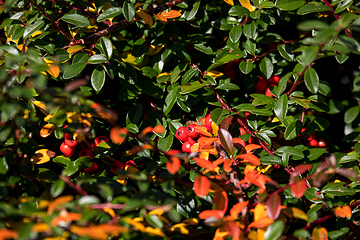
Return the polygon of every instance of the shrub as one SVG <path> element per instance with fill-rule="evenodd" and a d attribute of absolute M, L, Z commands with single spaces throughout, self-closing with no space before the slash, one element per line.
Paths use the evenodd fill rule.
<path fill-rule="evenodd" d="M 358 209 L 360 136 L 359 93 L 360 76 L 358 58 L 360 51 L 359 36 L 360 18 L 359 3 L 351 1 L 257 0 L 192 1 L 176 0 L 171 1 L 55 0 L 48 1 L 34 0 L 0 0 L 1 23 L 0 66 L 0 174 L 1 190 L 0 239 L 185 239 L 294 239 L 354 239 L 360 234 Z"/>

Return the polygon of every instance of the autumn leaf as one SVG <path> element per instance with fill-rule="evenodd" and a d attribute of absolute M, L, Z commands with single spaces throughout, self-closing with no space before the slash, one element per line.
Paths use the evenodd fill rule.
<path fill-rule="evenodd" d="M 73 200 L 73 196 L 69 195 L 67 196 L 63 196 L 59 197 L 54 200 L 49 204 L 47 213 L 50 214 L 52 214 L 57 207 L 64 204 L 72 201 Z"/>
<path fill-rule="evenodd" d="M 228 197 L 226 191 L 216 191 L 213 198 L 213 204 L 215 204 L 215 210 L 222 210 L 225 215 L 225 213 L 228 207 Z"/>
<path fill-rule="evenodd" d="M 240 138 L 233 138 L 233 142 L 235 146 L 235 144 L 240 144 L 241 146 L 245 148 L 246 146 L 246 144 L 244 140 Z"/>
<path fill-rule="evenodd" d="M 245 163 L 250 163 L 254 165 L 258 166 L 260 165 L 260 161 L 258 157 L 250 153 L 245 153 L 247 154 L 242 154 L 236 157 L 236 159 L 244 159 L 240 162 Z"/>
<path fill-rule="evenodd" d="M 54 124 L 50 123 L 46 124 L 40 131 L 40 136 L 44 138 L 48 137 L 56 128 L 56 126 Z"/>
<path fill-rule="evenodd" d="M 111 141 L 115 144 L 119 144 L 125 141 L 126 137 L 127 133 L 128 135 L 128 130 L 124 128 L 118 127 L 120 126 L 116 126 L 112 128 L 111 127 L 110 133 L 110 137 Z"/>
<path fill-rule="evenodd" d="M 173 174 L 173 175 L 177 173 L 180 167 L 180 159 L 177 157 L 170 157 L 166 164 L 167 169 L 169 173 Z"/>
<path fill-rule="evenodd" d="M 273 223 L 274 221 L 274 220 L 266 216 L 266 217 L 260 219 L 249 224 L 247 228 L 248 228 L 248 229 L 253 227 L 256 228 L 261 228 L 266 227 Z"/>
<path fill-rule="evenodd" d="M 195 178 L 194 185 L 194 191 L 197 196 L 202 197 L 206 196 L 209 192 L 211 184 L 209 180 L 206 176 L 199 175 Z"/>
<path fill-rule="evenodd" d="M 143 19 L 145 23 L 149 25 L 151 28 L 153 25 L 153 19 L 150 15 L 146 13 L 141 11 L 142 12 L 137 12 L 138 16 Z"/>
<path fill-rule="evenodd" d="M 230 216 L 234 219 L 238 218 L 239 213 L 248 205 L 249 201 L 243 201 L 245 202 L 240 202 L 235 204 L 230 210 Z"/>
<path fill-rule="evenodd" d="M 248 144 L 245 148 L 246 152 L 248 153 L 256 149 L 263 148 L 259 145 L 255 144 Z"/>
<path fill-rule="evenodd" d="M 212 137 L 212 134 L 209 132 L 208 131 L 206 127 L 205 126 L 201 126 L 197 125 L 199 126 L 195 126 L 195 130 L 199 133 L 204 136 L 211 137 Z"/>
<path fill-rule="evenodd" d="M 47 71 L 52 77 L 57 78 L 59 76 L 60 72 L 60 68 L 57 66 L 53 64 L 49 64 L 48 67 Z"/>
<path fill-rule="evenodd" d="M 255 171 L 254 171 L 247 173 L 245 176 L 245 180 L 247 180 L 251 183 L 259 187 L 260 189 L 265 190 L 265 186 L 266 182 L 270 182 L 272 180 L 267 177 L 267 176 L 260 174 Z"/>
<path fill-rule="evenodd" d="M 80 213 L 76 213 L 64 211 L 61 211 L 59 215 L 54 218 L 53 219 L 51 222 L 51 226 L 55 227 L 59 225 L 61 223 L 62 225 L 65 221 L 65 223 L 69 223 L 73 221 L 77 221 L 77 220 L 81 219 L 82 215 Z"/>
<path fill-rule="evenodd" d="M 302 174 L 312 168 L 314 166 L 311 164 L 301 164 L 297 166 L 296 166 L 294 170 L 291 173 L 291 177 L 294 177 Z"/>
<path fill-rule="evenodd" d="M 352 214 L 352 211 L 350 207 L 348 206 L 338 206 L 335 210 L 335 215 L 342 218 L 350 218 Z"/>
<path fill-rule="evenodd" d="M 214 143 L 217 139 L 218 138 L 210 138 L 204 137 L 200 137 L 197 141 L 198 144 L 199 142 L 199 147 L 202 148 L 210 145 Z"/>
<path fill-rule="evenodd" d="M 279 195 L 277 194 L 272 194 L 274 195 L 270 195 L 269 199 L 266 202 L 266 210 L 267 214 L 271 219 L 275 220 L 279 217 L 281 210 L 281 199 Z"/>
<path fill-rule="evenodd" d="M 30 160 L 32 162 L 35 164 L 42 164 L 47 162 L 51 160 L 49 159 L 55 156 L 55 152 L 51 151 L 48 149 L 40 149 L 38 150 L 37 150 Z"/>
<path fill-rule="evenodd" d="M 18 233 L 15 231 L 8 229 L 0 229 L 0 240 L 11 239 L 17 239 L 18 237 Z"/>
<path fill-rule="evenodd" d="M 254 11 L 256 8 L 250 4 L 252 3 L 249 2 L 249 0 L 239 0 L 239 1 L 243 7 L 247 8 L 250 12 Z"/>
<path fill-rule="evenodd" d="M 232 5 L 230 6 L 234 6 L 234 4 L 233 0 L 224 0 L 224 2 L 227 2 L 225 3 Z"/>
<path fill-rule="evenodd" d="M 326 229 L 327 228 L 321 227 L 315 227 L 312 232 L 312 239 L 315 240 L 328 240 L 328 233 Z"/>
<path fill-rule="evenodd" d="M 205 210 L 201 212 L 198 216 L 202 219 L 206 219 L 211 217 L 218 218 L 222 218 L 224 216 L 224 212 L 221 210 Z"/>
<path fill-rule="evenodd" d="M 163 126 L 162 125 L 158 125 L 154 127 L 153 130 L 154 133 L 160 134 L 164 133 L 165 130 Z"/>
<path fill-rule="evenodd" d="M 304 194 L 307 188 L 306 183 L 304 179 L 300 179 L 302 180 L 297 181 L 291 185 L 291 192 L 295 198 L 301 198 Z"/>
<path fill-rule="evenodd" d="M 171 10 L 167 12 L 162 12 L 161 15 L 166 18 L 173 18 L 180 17 L 182 15 L 179 11 L 173 10 Z"/>
<path fill-rule="evenodd" d="M 211 161 L 201 158 L 195 158 L 192 160 L 195 160 L 197 165 L 210 171 L 214 171 L 215 167 L 212 163 Z"/>

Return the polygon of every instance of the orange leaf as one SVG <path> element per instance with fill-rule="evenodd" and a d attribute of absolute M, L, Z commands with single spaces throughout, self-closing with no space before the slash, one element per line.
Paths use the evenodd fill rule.
<path fill-rule="evenodd" d="M 162 134 L 165 130 L 163 126 L 162 125 L 158 125 L 153 128 L 153 132 L 157 133 L 158 134 Z"/>
<path fill-rule="evenodd" d="M 328 233 L 326 229 L 327 228 L 321 227 L 315 227 L 313 230 L 312 235 L 312 239 L 315 240 L 328 240 Z"/>
<path fill-rule="evenodd" d="M 70 222 L 75 221 L 81 219 L 82 215 L 80 213 L 66 212 L 61 212 L 59 215 L 52 219 L 51 224 L 51 226 L 55 227 L 59 225 L 61 223 L 66 222 Z"/>
<path fill-rule="evenodd" d="M 57 198 L 50 203 L 48 207 L 48 214 L 52 214 L 57 207 L 61 205 L 72 201 L 73 200 L 73 196 L 69 196 L 71 195 L 67 196 L 62 196 Z"/>
<path fill-rule="evenodd" d="M 58 66 L 51 64 L 49 64 L 48 67 L 49 67 L 47 71 L 52 77 L 57 78 L 59 76 L 60 72 L 60 70 Z"/>
<path fill-rule="evenodd" d="M 172 175 L 176 174 L 180 167 L 180 159 L 177 157 L 170 157 L 167 163 L 166 164 L 167 169 L 169 173 L 174 174 Z"/>
<path fill-rule="evenodd" d="M 57 127 L 53 124 L 49 123 L 45 125 L 40 131 L 40 136 L 44 138 L 48 137 L 55 129 Z"/>
<path fill-rule="evenodd" d="M 218 138 L 213 138 L 201 137 L 196 141 L 199 143 L 199 147 L 202 148 L 210 145 L 214 143 Z"/>
<path fill-rule="evenodd" d="M 225 0 L 223 1 L 231 5 L 232 6 L 234 6 L 234 4 L 233 0 Z"/>
<path fill-rule="evenodd" d="M 145 23 L 149 25 L 151 28 L 153 24 L 153 18 L 148 14 L 144 12 L 137 12 L 138 15 L 143 19 Z"/>
<path fill-rule="evenodd" d="M 279 195 L 277 194 L 273 195 L 272 194 L 266 202 L 266 210 L 267 214 L 271 219 L 275 220 L 279 217 L 281 210 L 281 200 Z"/>
<path fill-rule="evenodd" d="M 209 192 L 211 183 L 210 182 L 208 178 L 204 176 L 200 175 L 198 175 L 195 180 L 194 183 L 194 191 L 197 196 L 202 197 L 206 196 Z"/>
<path fill-rule="evenodd" d="M 195 126 L 195 130 L 202 135 L 209 137 L 212 137 L 212 134 L 208 132 L 207 128 L 204 126 Z"/>
<path fill-rule="evenodd" d="M 11 239 L 17 239 L 18 237 L 18 233 L 12 230 L 8 229 L 0 229 L 0 240 Z"/>
<path fill-rule="evenodd" d="M 261 228 L 266 227 L 273 223 L 274 221 L 274 220 L 266 216 L 267 217 L 265 217 L 253 222 L 248 225 L 248 229 L 252 227 L 257 228 Z"/>
<path fill-rule="evenodd" d="M 128 130 L 124 128 L 118 127 L 120 126 L 114 126 L 110 131 L 110 138 L 114 144 L 119 144 L 125 141 L 126 135 L 128 134 Z"/>
<path fill-rule="evenodd" d="M 240 138 L 233 138 L 233 143 L 236 144 L 236 143 L 242 145 L 245 149 L 246 145 L 246 144 L 244 140 Z"/>
<path fill-rule="evenodd" d="M 259 145 L 255 144 L 248 144 L 245 148 L 246 152 L 248 153 L 254 150 L 255 149 L 263 148 Z"/>
<path fill-rule="evenodd" d="M 295 198 L 301 198 L 304 194 L 307 188 L 306 184 L 304 179 L 300 179 L 302 180 L 298 181 L 291 185 L 291 192 Z"/>
<path fill-rule="evenodd" d="M 231 167 L 234 161 L 233 159 L 225 159 L 223 167 L 224 167 L 225 172 L 230 172 L 232 171 L 232 167 Z"/>
<path fill-rule="evenodd" d="M 236 204 L 231 208 L 230 212 L 230 216 L 234 219 L 236 219 L 241 211 L 248 205 L 249 201 L 244 201 L 246 202 L 240 202 Z"/>
<path fill-rule="evenodd" d="M 251 163 L 257 166 L 261 165 L 260 164 L 260 162 L 259 158 L 254 155 L 250 153 L 245 153 L 247 154 L 242 154 L 236 157 L 236 159 L 243 159 L 242 163 Z"/>
<path fill-rule="evenodd" d="M 216 167 L 224 162 L 226 159 L 222 159 L 220 158 L 212 162 L 213 166 Z"/>
<path fill-rule="evenodd" d="M 141 134 L 144 135 L 145 135 L 150 132 L 153 131 L 153 127 L 149 126 L 147 127 L 146 128 L 142 130 Z"/>
<path fill-rule="evenodd" d="M 210 171 L 214 171 L 215 168 L 211 161 L 201 158 L 196 158 L 192 159 L 195 160 L 197 165 Z"/>
<path fill-rule="evenodd" d="M 204 219 L 206 219 L 211 217 L 218 218 L 222 218 L 224 215 L 223 211 L 219 210 L 206 210 L 204 211 L 199 214 L 199 218 Z"/>
<path fill-rule="evenodd" d="M 161 15 L 166 18 L 173 18 L 180 17 L 182 15 L 179 11 L 173 10 L 171 10 L 167 12 L 162 12 Z"/>
<path fill-rule="evenodd" d="M 267 176 L 260 174 L 255 171 L 251 171 L 253 172 L 250 172 L 245 175 L 245 179 L 249 180 L 251 183 L 257 186 L 262 189 L 265 189 L 265 183 L 272 181 Z"/>
<path fill-rule="evenodd" d="M 350 218 L 352 214 L 352 211 L 350 207 L 348 206 L 340 206 L 335 209 L 335 215 L 342 218 Z"/>
<path fill-rule="evenodd" d="M 228 207 L 228 197 L 226 192 L 224 191 L 216 191 L 213 198 L 213 201 L 212 201 L 215 205 L 215 210 L 222 210 L 225 215 L 225 213 Z"/>
<path fill-rule="evenodd" d="M 196 151 L 200 152 L 207 152 L 214 155 L 218 155 L 217 149 L 211 145 L 203 148 L 201 148 Z M 195 144 L 193 146 L 197 144 L 195 142 Z M 192 148 L 191 149 L 192 151 Z"/>

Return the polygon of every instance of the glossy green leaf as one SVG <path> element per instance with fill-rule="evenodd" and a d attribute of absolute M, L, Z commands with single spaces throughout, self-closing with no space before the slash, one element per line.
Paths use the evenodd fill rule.
<path fill-rule="evenodd" d="M 100 65 L 93 70 L 91 77 L 91 84 L 94 90 L 98 92 L 99 91 L 103 88 L 105 81 L 106 76 L 105 75 L 105 71 Z"/>
<path fill-rule="evenodd" d="M 281 156 L 285 153 L 288 154 L 293 157 L 294 160 L 300 160 L 304 158 L 304 153 L 300 150 L 294 147 L 290 146 L 284 146 L 279 148 L 278 148 L 275 153 L 276 155 Z"/>
<path fill-rule="evenodd" d="M 292 11 L 297 9 L 302 6 L 307 2 L 303 0 L 281 0 L 276 2 L 276 7 L 277 7 L 281 10 L 288 11 Z"/>
<path fill-rule="evenodd" d="M 32 34 L 39 30 L 44 26 L 45 22 L 42 20 L 37 20 L 37 21 L 31 24 L 26 27 L 23 33 L 23 38 L 25 39 L 29 38 Z"/>
<path fill-rule="evenodd" d="M 185 94 L 193 92 L 204 87 L 204 84 L 199 82 L 200 81 L 194 81 L 196 82 L 192 82 L 187 84 L 183 86 L 181 86 L 181 90 L 180 94 Z"/>
<path fill-rule="evenodd" d="M 124 1 L 123 6 L 123 14 L 125 17 L 129 22 L 133 21 L 133 20 L 135 16 L 135 8 L 133 4 L 129 1 Z"/>
<path fill-rule="evenodd" d="M 195 18 L 196 15 L 199 9 L 201 1 L 199 0 L 198 0 L 193 4 L 193 8 L 192 9 L 186 17 L 186 20 L 189 21 Z"/>
<path fill-rule="evenodd" d="M 216 88 L 216 89 L 221 90 L 238 90 L 240 89 L 238 85 L 231 83 L 225 83 L 218 85 Z"/>
<path fill-rule="evenodd" d="M 343 0 L 345 1 L 341 1 L 341 3 L 337 5 L 336 9 L 335 10 L 335 14 L 338 14 L 345 10 L 346 8 L 350 7 L 353 3 L 353 1 L 351 0 Z"/>
<path fill-rule="evenodd" d="M 253 70 L 254 66 L 253 62 L 251 61 L 241 61 L 239 65 L 239 69 L 245 74 L 248 74 Z"/>
<path fill-rule="evenodd" d="M 250 13 L 250 11 L 246 8 L 238 5 L 234 5 L 236 6 L 231 7 L 229 11 L 229 15 L 232 16 L 236 16 L 241 17 L 247 15 L 251 14 Z"/>
<path fill-rule="evenodd" d="M 262 59 L 259 66 L 260 68 L 260 70 L 263 74 L 266 79 L 270 79 L 271 75 L 272 76 L 274 69 L 274 67 L 272 61 L 268 58 L 266 57 Z"/>
<path fill-rule="evenodd" d="M 292 122 L 291 122 L 289 126 L 287 127 L 285 131 L 284 136 L 286 140 L 290 140 L 295 138 L 301 133 L 302 125 L 303 125 L 301 121 L 300 120 L 296 120 Z"/>
<path fill-rule="evenodd" d="M 320 2 L 311 2 L 305 5 L 304 5 L 298 9 L 297 14 L 300 15 L 305 15 L 310 13 L 331 11 L 332 9 L 324 4 Z"/>
<path fill-rule="evenodd" d="M 278 50 L 280 54 L 285 60 L 289 61 L 293 61 L 294 57 L 294 53 L 293 55 L 291 47 L 285 44 L 283 44 L 278 46 Z"/>
<path fill-rule="evenodd" d="M 255 22 L 256 21 L 251 21 L 250 23 L 243 25 L 243 33 L 247 38 L 254 39 L 256 35 L 257 27 L 257 26 Z"/>
<path fill-rule="evenodd" d="M 78 75 L 83 71 L 86 66 L 86 63 L 80 62 L 79 63 L 75 63 L 66 67 L 63 76 L 63 78 L 66 79 L 72 78 Z"/>
<path fill-rule="evenodd" d="M 100 54 L 96 54 L 98 55 L 93 55 L 89 58 L 87 62 L 90 64 L 99 64 L 103 63 L 107 61 L 107 59 L 104 55 Z"/>
<path fill-rule="evenodd" d="M 86 27 L 90 25 L 90 21 L 84 16 L 79 14 L 65 14 L 64 16 L 60 18 L 62 20 L 66 22 L 76 26 L 77 27 Z"/>
<path fill-rule="evenodd" d="M 51 186 L 50 191 L 51 196 L 55 198 L 59 196 L 64 191 L 66 184 L 62 179 L 60 179 L 56 180 Z"/>
<path fill-rule="evenodd" d="M 157 147 L 161 150 L 165 152 L 169 150 L 173 144 L 174 137 L 172 133 L 168 132 L 170 133 L 164 138 L 160 138 L 157 144 Z"/>
<path fill-rule="evenodd" d="M 284 121 L 285 118 L 288 110 L 288 96 L 285 94 L 283 94 L 276 102 L 274 106 L 274 111 L 275 115 L 281 122 Z"/>
<path fill-rule="evenodd" d="M 101 22 L 106 20 L 110 18 L 113 18 L 121 14 L 122 14 L 122 9 L 118 7 L 112 7 L 108 9 L 107 9 L 98 16 L 96 20 L 97 22 Z"/>
<path fill-rule="evenodd" d="M 213 55 L 214 53 L 211 47 L 209 45 L 208 47 L 203 44 L 194 44 L 194 48 L 199 51 L 204 53 L 205 54 L 209 55 Z"/>
<path fill-rule="evenodd" d="M 345 187 L 345 183 L 343 182 L 338 182 L 336 183 L 329 183 L 324 186 L 321 191 L 321 193 L 325 194 L 329 194 L 333 196 L 351 196 L 355 194 L 356 193 L 355 189 L 350 189 L 347 187 Z"/>
<path fill-rule="evenodd" d="M 242 34 L 242 26 L 240 25 L 236 25 L 230 30 L 229 35 L 229 39 L 233 42 L 235 43 L 238 42 Z"/>
<path fill-rule="evenodd" d="M 166 97 L 165 100 L 165 104 L 163 110 L 165 115 L 168 115 L 171 110 L 173 107 L 177 99 L 178 93 L 179 95 L 180 87 L 176 87 L 172 89 Z"/>
<path fill-rule="evenodd" d="M 350 123 L 354 121 L 359 114 L 360 108 L 359 106 L 354 106 L 350 108 L 345 112 L 344 119 L 345 123 Z"/>
<path fill-rule="evenodd" d="M 191 68 L 187 71 L 186 71 L 181 80 L 181 84 L 183 85 L 189 82 L 196 73 L 198 73 L 198 70 L 195 68 Z"/>
<path fill-rule="evenodd" d="M 100 44 L 103 51 L 102 51 L 104 55 L 105 55 L 108 60 L 110 60 L 112 56 L 113 52 L 113 45 L 110 39 L 109 39 L 105 37 L 101 37 L 100 40 Z"/>
<path fill-rule="evenodd" d="M 264 239 L 267 240 L 274 240 L 279 239 L 283 232 L 285 228 L 285 225 L 283 221 L 281 220 L 277 220 L 279 221 L 276 221 L 269 226 L 268 227 L 264 235 Z"/>
<path fill-rule="evenodd" d="M 318 53 L 319 48 L 320 47 L 312 45 L 314 46 L 308 46 L 303 48 L 302 50 L 302 54 L 296 58 L 299 63 L 304 67 L 306 67 L 310 65 L 316 58 Z"/>
<path fill-rule="evenodd" d="M 311 68 L 306 69 L 304 74 L 304 78 L 305 84 L 307 88 L 311 93 L 315 94 L 318 92 L 320 81 L 319 83 L 319 78 L 315 69 L 310 67 Z"/>

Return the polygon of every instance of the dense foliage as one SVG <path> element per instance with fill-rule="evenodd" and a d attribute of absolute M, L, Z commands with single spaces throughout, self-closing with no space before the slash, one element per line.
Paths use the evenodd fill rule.
<path fill-rule="evenodd" d="M 360 234 L 359 192 L 360 130 L 360 80 L 359 57 L 360 4 L 351 0 L 240 0 L 196 1 L 136 0 L 0 0 L 0 239 L 293 239 L 356 239 Z"/>

